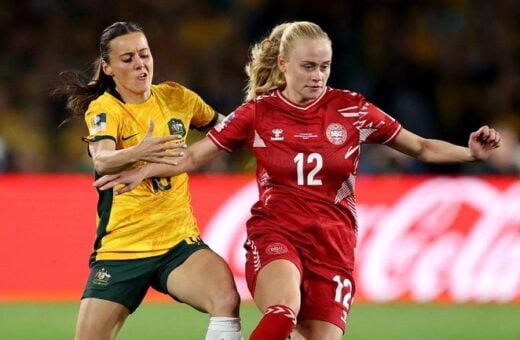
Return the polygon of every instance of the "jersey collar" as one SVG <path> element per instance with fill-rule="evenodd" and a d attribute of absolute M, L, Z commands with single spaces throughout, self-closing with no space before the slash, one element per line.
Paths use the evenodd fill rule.
<path fill-rule="evenodd" d="M 312 102 L 305 106 L 301 106 L 296 104 L 292 102 L 287 98 L 286 98 L 280 90 L 276 90 L 278 96 L 283 102 L 292 107 L 301 110 L 308 110 L 317 105 L 328 91 L 331 89 L 327 86 L 324 90 L 321 95 Z"/>

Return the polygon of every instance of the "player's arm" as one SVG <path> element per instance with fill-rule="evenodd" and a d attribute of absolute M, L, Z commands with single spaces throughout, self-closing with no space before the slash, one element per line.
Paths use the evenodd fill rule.
<path fill-rule="evenodd" d="M 118 172 L 127 168 L 138 161 L 143 161 L 156 163 L 173 164 L 177 162 L 178 152 L 172 149 L 178 147 L 178 143 L 169 144 L 169 142 L 179 141 L 180 136 L 154 137 L 152 136 L 154 125 L 152 121 L 144 139 L 137 145 L 123 149 L 116 150 L 116 145 L 114 141 L 110 139 L 103 139 L 93 142 L 89 142 L 89 151 L 93 161 L 95 171 L 99 174 L 110 174 Z"/>
<path fill-rule="evenodd" d="M 221 150 L 218 146 L 207 137 L 205 137 L 185 149 L 186 152 L 179 152 L 179 158 L 173 165 L 159 164 L 149 164 L 139 170 L 144 174 L 144 178 L 157 177 L 170 177 L 178 175 L 185 172 L 189 172 L 197 169 L 205 165 L 225 151 Z"/>
<path fill-rule="evenodd" d="M 121 185 L 113 192 L 117 195 L 133 190 L 137 185 L 147 178 L 156 177 L 170 177 L 194 170 L 206 164 L 225 151 L 222 150 L 207 137 L 205 137 L 192 145 L 184 152 L 177 152 L 178 159 L 171 165 L 165 164 L 151 163 L 139 168 L 124 171 L 110 175 L 106 175 L 97 180 L 93 185 L 101 190 L 105 190 L 113 188 L 117 185 Z"/>
<path fill-rule="evenodd" d="M 423 138 L 403 128 L 398 134 L 395 139 L 388 143 L 389 146 L 403 153 L 428 163 L 456 163 L 478 161 L 486 160 L 494 149 L 500 146 L 500 134 L 489 126 L 484 126 L 476 131 L 471 133 L 468 142 L 468 147 L 464 147 L 440 140 Z"/>

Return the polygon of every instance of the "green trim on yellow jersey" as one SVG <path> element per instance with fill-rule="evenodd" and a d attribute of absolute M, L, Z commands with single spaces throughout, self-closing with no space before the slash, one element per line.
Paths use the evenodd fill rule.
<path fill-rule="evenodd" d="M 116 141 L 115 137 L 107 135 L 106 136 L 100 135 L 102 136 L 95 136 L 90 138 L 88 137 L 82 137 L 82 139 L 83 141 L 88 143 L 91 142 L 95 142 L 106 139 L 113 140 L 115 143 Z"/>
<path fill-rule="evenodd" d="M 96 136 L 88 140 L 88 137 L 82 137 L 82 140 L 87 143 L 100 141 L 101 140 L 105 140 L 107 139 L 116 142 L 115 138 L 111 136 Z M 87 146 L 87 152 L 89 157 L 91 157 L 90 150 Z"/>
<path fill-rule="evenodd" d="M 91 260 L 95 259 L 97 254 L 97 250 L 101 245 L 101 241 L 106 232 L 106 230 L 110 216 L 113 199 L 113 190 L 108 190 L 100 191 L 102 190 L 97 190 L 99 198 L 97 206 L 97 215 L 99 220 L 96 235 L 96 239 L 94 245 L 94 251 L 91 256 Z M 95 179 L 102 177 L 96 173 L 95 173 Z"/>
<path fill-rule="evenodd" d="M 190 126 L 190 128 L 194 128 L 200 131 L 203 131 L 208 130 L 216 125 L 218 121 L 219 115 L 220 114 L 216 111 L 214 111 L 214 116 L 210 123 L 205 126 L 201 127 L 196 127 Z"/>

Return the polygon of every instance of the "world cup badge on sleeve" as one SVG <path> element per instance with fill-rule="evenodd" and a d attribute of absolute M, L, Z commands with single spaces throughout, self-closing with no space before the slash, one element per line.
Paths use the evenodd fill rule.
<path fill-rule="evenodd" d="M 106 117 L 106 113 L 101 113 L 94 116 L 93 121 L 91 134 L 94 134 L 98 132 L 105 131 L 106 129 L 107 118 Z"/>

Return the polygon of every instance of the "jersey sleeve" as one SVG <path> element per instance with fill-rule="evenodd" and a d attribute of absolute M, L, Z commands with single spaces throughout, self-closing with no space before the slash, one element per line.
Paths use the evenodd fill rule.
<path fill-rule="evenodd" d="M 120 120 L 120 116 L 114 110 L 104 106 L 92 103 L 85 114 L 85 122 L 90 134 L 82 139 L 86 142 L 93 142 L 104 139 L 112 139 L 115 143 L 118 139 Z"/>
<path fill-rule="evenodd" d="M 208 132 L 207 136 L 220 148 L 230 152 L 235 149 L 246 145 L 252 138 L 252 132 L 254 128 L 255 117 L 254 112 L 254 107 L 252 103 L 246 103 L 230 114 L 220 123 Z"/>
<path fill-rule="evenodd" d="M 362 111 L 367 114 L 361 116 L 359 122 L 358 127 L 360 131 L 361 142 L 368 143 L 373 143 L 386 144 L 395 138 L 402 127 L 398 121 L 371 103 L 365 101 Z"/>
<path fill-rule="evenodd" d="M 193 116 L 191 121 L 190 126 L 199 130 L 203 130 L 214 126 L 218 120 L 218 113 L 209 105 L 196 93 L 186 88 L 187 93 L 190 97 L 190 101 L 192 104 L 192 108 Z"/>

